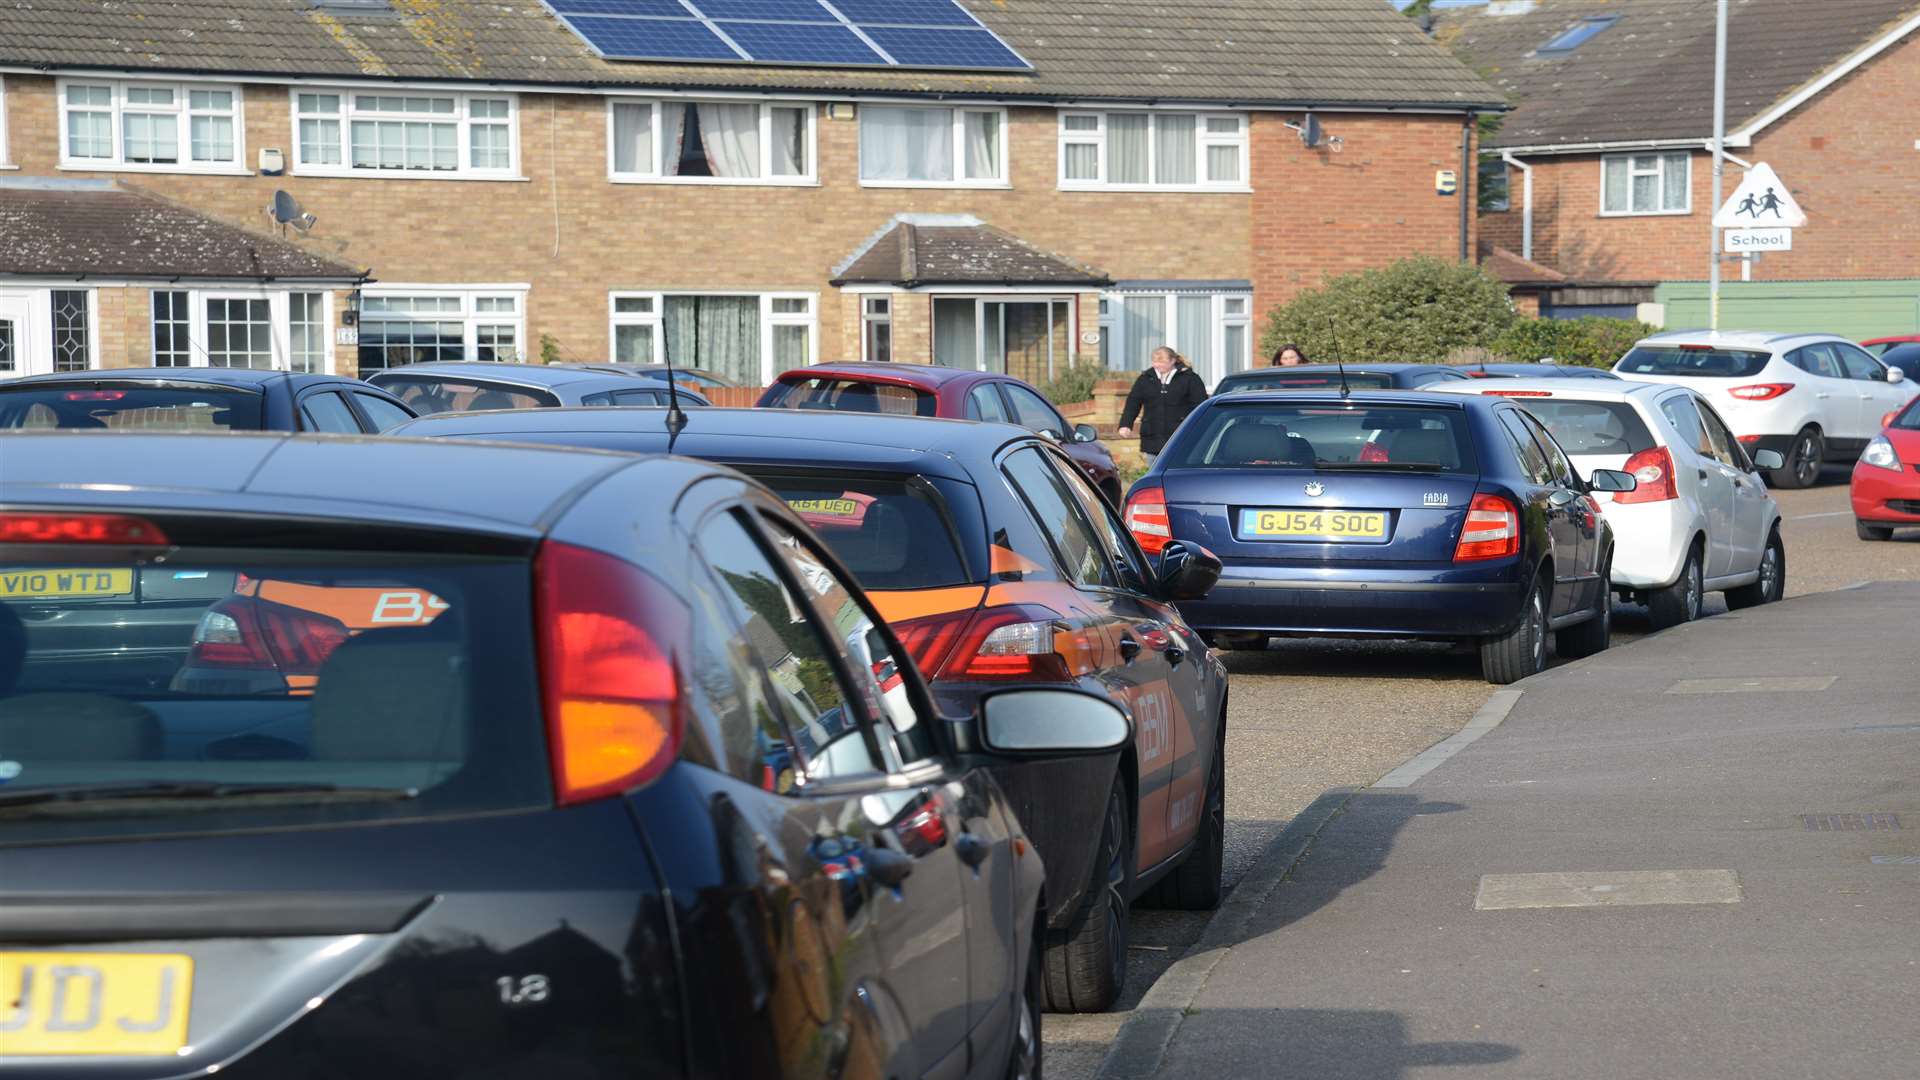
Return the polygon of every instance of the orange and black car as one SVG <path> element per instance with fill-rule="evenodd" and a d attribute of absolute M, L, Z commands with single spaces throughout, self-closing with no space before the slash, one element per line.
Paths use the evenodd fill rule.
<path fill-rule="evenodd" d="M 1224 668 L 1173 605 L 1203 595 L 1218 575 L 1218 560 L 1194 544 L 1174 544 L 1155 562 L 1147 560 L 1116 512 L 1050 439 L 1010 425 L 816 411 L 701 409 L 672 443 L 673 452 L 730 464 L 770 486 L 847 564 L 924 673 L 944 716 L 966 716 L 982 694 L 1011 685 L 1058 684 L 1097 691 L 1128 708 L 1136 736 L 1121 755 L 995 767 L 993 771 L 1046 864 L 1045 994 L 1055 1010 L 1090 1011 L 1109 1008 L 1124 980 L 1130 903 L 1144 896 L 1173 907 L 1210 908 L 1218 904 L 1224 827 L 1223 741 L 1227 680 Z M 402 435 L 500 439 L 641 452 L 669 449 L 662 410 L 545 410 L 535 413 L 432 417 L 408 426 Z"/>

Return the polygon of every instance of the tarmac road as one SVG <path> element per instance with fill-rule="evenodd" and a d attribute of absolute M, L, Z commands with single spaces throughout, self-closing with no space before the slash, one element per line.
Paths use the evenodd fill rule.
<path fill-rule="evenodd" d="M 1294 817 L 1330 788 L 1367 785 L 1463 726 L 1487 700 L 1491 689 L 1479 676 L 1476 656 L 1437 645 L 1287 640 L 1259 653 L 1226 654 L 1233 680 L 1228 727 L 1228 815 L 1226 877 L 1230 888 L 1254 867 Z M 1789 597 L 1836 590 L 1871 581 L 1920 581 L 1920 530 L 1899 533 L 1891 544 L 1858 541 L 1847 502 L 1846 470 L 1829 470 L 1825 485 L 1802 491 L 1775 492 L 1785 520 Z M 1207 925 L 1207 915 L 1135 909 L 1127 994 L 1116 1012 L 1092 1016 L 1049 1015 L 1045 1021 L 1046 1073 L 1053 1080 L 1092 1080 L 1126 1017 L 1157 978 L 1194 943 Z M 1644 608 L 1621 604 L 1614 615 L 1616 647 L 1647 635 Z M 1710 595 L 1702 630 L 1726 610 L 1722 597 Z"/>

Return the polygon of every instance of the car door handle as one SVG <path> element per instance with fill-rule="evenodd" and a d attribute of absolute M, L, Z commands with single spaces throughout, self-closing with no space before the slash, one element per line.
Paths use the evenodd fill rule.
<path fill-rule="evenodd" d="M 1577 493 L 1564 488 L 1554 491 L 1549 497 L 1549 503 L 1558 508 L 1564 508 L 1579 498 Z"/>
<path fill-rule="evenodd" d="M 1139 654 L 1142 647 L 1139 641 L 1128 634 L 1123 634 L 1120 639 L 1118 648 L 1124 663 L 1131 663 Z"/>
<path fill-rule="evenodd" d="M 865 855 L 865 864 L 871 878 L 889 888 L 897 888 L 911 875 L 916 860 L 905 854 L 876 844 L 869 847 Z"/>
<path fill-rule="evenodd" d="M 1703 482 L 1707 481 L 1709 477 L 1708 471 L 1704 468 L 1698 468 L 1697 473 L 1698 479 Z"/>
<path fill-rule="evenodd" d="M 955 842 L 955 850 L 961 861 L 971 868 L 978 868 L 992 853 L 992 845 L 987 841 L 969 832 L 962 832 Z"/>

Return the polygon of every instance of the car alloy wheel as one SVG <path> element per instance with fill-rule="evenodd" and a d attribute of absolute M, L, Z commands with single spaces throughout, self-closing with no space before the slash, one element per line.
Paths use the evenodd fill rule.
<path fill-rule="evenodd" d="M 1779 599 L 1782 589 L 1783 577 L 1781 571 L 1781 548 L 1777 538 L 1769 542 L 1764 552 L 1760 570 L 1760 579 L 1762 602 L 1772 602 Z"/>
<path fill-rule="evenodd" d="M 1532 661 L 1531 672 L 1535 673 L 1544 670 L 1546 658 L 1546 641 L 1547 633 L 1542 600 L 1538 590 L 1533 593 L 1528 615 L 1528 631 Z"/>
<path fill-rule="evenodd" d="M 1688 561 L 1685 601 L 1685 619 L 1690 622 L 1699 618 L 1703 599 L 1703 585 L 1701 568 L 1698 559 Z"/>
<path fill-rule="evenodd" d="M 1809 429 L 1801 433 L 1792 451 L 1792 463 L 1795 479 L 1800 487 L 1809 487 L 1818 479 L 1821 467 L 1821 455 L 1816 435 Z"/>
<path fill-rule="evenodd" d="M 1106 835 L 1114 839 L 1110 851 L 1102 853 L 1108 857 L 1106 874 L 1108 939 L 1113 985 L 1117 988 L 1124 985 L 1128 950 L 1129 904 L 1126 894 L 1129 838 L 1125 808 L 1118 799 L 1110 799 L 1106 829 Z"/>

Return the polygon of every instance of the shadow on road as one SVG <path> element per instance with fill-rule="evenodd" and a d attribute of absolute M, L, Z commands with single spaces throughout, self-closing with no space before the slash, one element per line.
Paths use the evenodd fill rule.
<path fill-rule="evenodd" d="M 1410 1042 L 1405 1019 L 1396 1012 L 1336 1009 L 1206 1009 L 1189 1016 L 1177 1044 L 1160 1075 L 1167 1077 L 1220 1077 L 1313 1078 L 1317 1080 L 1402 1080 L 1415 1068 L 1497 1064 L 1520 1056 L 1518 1047 L 1492 1042 Z"/>
<path fill-rule="evenodd" d="M 1317 638 L 1277 638 L 1264 650 L 1223 652 L 1230 674 L 1266 676 L 1309 676 L 1478 681 L 1482 675 L 1475 652 L 1447 644 L 1395 639 Z"/>

